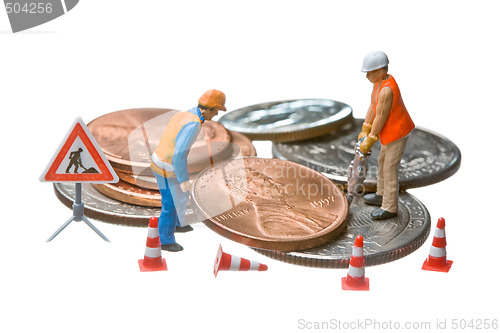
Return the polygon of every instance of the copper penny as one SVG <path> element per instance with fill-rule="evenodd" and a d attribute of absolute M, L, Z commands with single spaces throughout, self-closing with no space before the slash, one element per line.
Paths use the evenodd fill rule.
<path fill-rule="evenodd" d="M 144 189 L 121 180 L 117 183 L 111 184 L 112 183 L 104 184 L 92 184 L 95 189 L 101 193 L 115 200 L 126 203 L 150 207 L 161 207 L 161 195 L 158 190 Z"/>
<path fill-rule="evenodd" d="M 241 133 L 230 131 L 232 142 L 231 144 L 232 152 L 228 159 L 230 158 L 233 159 L 239 157 L 251 157 L 256 156 L 256 150 L 252 143 L 250 139 L 249 139 Z M 157 182 L 155 177 L 148 174 L 135 175 L 125 171 L 122 171 L 116 168 L 114 168 L 119 178 L 124 181 L 130 184 L 146 189 L 158 190 Z M 193 174 L 192 177 L 196 175 L 197 174 Z"/>
<path fill-rule="evenodd" d="M 287 251 L 312 248 L 329 242 L 345 229 L 348 212 L 347 200 L 343 192 L 324 176 L 313 170 L 293 162 L 252 157 L 232 160 L 218 163 L 200 173 L 193 184 L 192 195 L 195 204 L 205 220 L 204 223 L 210 228 L 221 235 L 240 243 L 257 248 Z"/>
<path fill-rule="evenodd" d="M 123 172 L 138 175 L 148 175 L 154 177 L 150 168 L 151 156 L 156 148 L 169 120 L 177 111 L 172 109 L 150 108 L 139 108 L 113 112 L 102 116 L 90 122 L 88 126 L 92 134 L 95 138 L 113 167 Z M 188 168 L 191 173 L 200 171 L 209 166 L 212 160 L 222 160 L 231 154 L 231 148 L 229 144 L 231 140 L 229 132 L 219 123 L 215 121 L 206 121 L 203 125 L 198 138 L 191 148 L 188 158 Z"/>
<path fill-rule="evenodd" d="M 116 173 L 120 179 L 121 180 L 130 184 L 144 189 L 156 190 L 157 192 L 158 188 L 157 181 L 155 177 L 153 176 L 146 176 L 140 175 L 138 176 L 120 171 L 116 169 L 115 170 Z"/>

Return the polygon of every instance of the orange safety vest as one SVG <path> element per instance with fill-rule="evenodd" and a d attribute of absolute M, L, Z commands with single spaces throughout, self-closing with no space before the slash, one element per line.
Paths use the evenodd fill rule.
<path fill-rule="evenodd" d="M 413 122 L 403 102 L 399 88 L 394 78 L 393 78 L 391 74 L 389 79 L 382 81 L 380 89 L 378 89 L 378 95 L 382 89 L 387 86 L 391 88 L 393 95 L 392 103 L 390 112 L 385 124 L 379 134 L 379 137 L 382 145 L 386 145 L 407 136 L 415 127 Z M 378 96 L 375 104 L 374 111 L 376 116 L 376 107 L 378 103 Z"/>
<path fill-rule="evenodd" d="M 186 159 L 190 146 L 179 147 L 177 141 L 179 132 L 183 129 L 185 125 L 192 123 L 196 124 L 198 126 L 192 128 L 190 132 L 185 133 L 188 137 L 190 141 L 194 142 L 194 140 L 198 135 L 201 128 L 202 120 L 192 112 L 196 112 L 192 109 L 192 110 L 177 113 L 172 117 L 163 133 L 159 143 L 155 151 L 156 155 L 160 161 L 170 165 L 175 169 L 174 163 L 173 161 L 175 153 L 179 151 L 186 154 Z M 167 178 L 184 174 L 187 178 L 187 169 L 183 171 L 178 170 L 171 171 L 167 171 L 163 169 L 152 160 L 151 164 L 150 164 L 152 171 Z M 177 171 L 177 174 L 173 173 Z"/>

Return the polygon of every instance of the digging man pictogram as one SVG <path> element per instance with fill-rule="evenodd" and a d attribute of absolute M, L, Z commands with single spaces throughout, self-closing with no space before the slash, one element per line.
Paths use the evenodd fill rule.
<path fill-rule="evenodd" d="M 88 169 L 83 166 L 81 159 L 81 154 L 83 150 L 84 149 L 80 148 L 76 151 L 71 152 L 69 157 L 70 161 L 70 163 L 66 169 L 66 173 L 69 173 L 72 166 L 74 166 L 74 172 L 72 173 L 78 173 L 78 168 L 81 167 L 84 169 L 83 173 L 98 173 L 98 171 L 94 168 L 88 168 Z"/>

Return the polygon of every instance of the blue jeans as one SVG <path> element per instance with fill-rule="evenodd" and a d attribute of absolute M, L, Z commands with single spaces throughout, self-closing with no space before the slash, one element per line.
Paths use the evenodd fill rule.
<path fill-rule="evenodd" d="M 180 187 L 179 183 L 175 177 L 166 178 L 155 173 L 160 193 L 162 197 L 161 201 L 162 205 L 158 225 L 160 240 L 162 245 L 167 244 L 176 243 L 174 234 L 176 226 L 185 226 L 184 218 L 188 200 L 189 198 L 189 191 L 183 192 Z"/>

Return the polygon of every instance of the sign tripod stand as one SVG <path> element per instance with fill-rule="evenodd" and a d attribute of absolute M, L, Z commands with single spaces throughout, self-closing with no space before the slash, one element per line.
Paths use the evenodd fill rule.
<path fill-rule="evenodd" d="M 75 183 L 75 201 L 73 204 L 73 216 L 58 229 L 53 235 L 48 238 L 46 242 L 50 242 L 72 222 L 74 221 L 77 222 L 83 221 L 85 223 L 105 241 L 110 242 L 108 238 L 94 226 L 84 214 L 84 205 L 81 198 L 82 196 L 82 183 Z"/>

